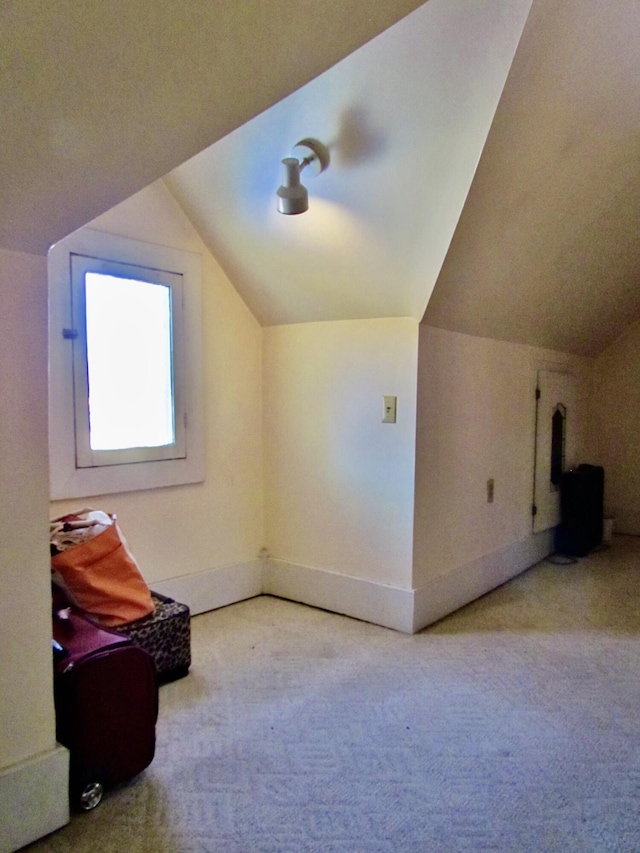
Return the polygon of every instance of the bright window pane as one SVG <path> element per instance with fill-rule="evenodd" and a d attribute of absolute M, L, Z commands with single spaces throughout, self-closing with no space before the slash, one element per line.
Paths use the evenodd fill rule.
<path fill-rule="evenodd" d="M 168 286 L 89 272 L 85 277 L 90 444 L 91 450 L 108 450 L 169 445 L 175 443 L 172 371 L 171 290 Z"/>

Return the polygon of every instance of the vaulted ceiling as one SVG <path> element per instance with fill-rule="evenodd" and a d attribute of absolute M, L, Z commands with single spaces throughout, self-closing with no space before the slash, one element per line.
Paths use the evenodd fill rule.
<path fill-rule="evenodd" d="M 9 0 L 0 6 L 0 106 L 3 122 L 0 155 L 0 246 L 35 253 L 162 176 L 261 323 L 408 315 L 443 328 L 591 355 L 598 353 L 640 314 L 640 173 L 637 154 L 640 131 L 640 4 L 633 0 L 500 0 L 491 3 L 474 0 L 380 0 L 366 5 L 356 0 L 299 1 L 294 8 L 280 0 L 89 3 L 72 0 Z M 310 211 L 299 217 L 283 217 L 274 211 L 281 159 L 301 137 L 315 136 L 331 146 L 330 170 L 309 181 Z"/>
<path fill-rule="evenodd" d="M 294 5 L 285 0 L 118 0 L 4 0 L 0 5 L 0 247 L 44 254 L 51 244 L 158 178 L 310 80 L 417 7 L 423 0 L 376 0 L 375 4 L 352 0 L 298 0 Z"/>
<path fill-rule="evenodd" d="M 536 0 L 529 2 L 478 3 L 474 0 L 432 0 L 294 94 L 172 172 L 167 182 L 256 315 L 265 324 L 326 319 L 408 315 L 445 329 L 587 355 L 597 355 L 640 315 L 640 171 L 637 154 L 640 131 L 640 5 L 632 0 Z M 296 218 L 275 213 L 276 165 L 297 140 L 309 134 L 329 143 L 334 161 L 327 172 L 309 181 L 310 211 Z"/>
<path fill-rule="evenodd" d="M 304 87 L 170 173 L 167 183 L 255 315 L 264 324 L 406 316 L 421 318 L 454 233 L 530 7 L 531 0 L 485 3 L 474 0 L 432 0 Z M 300 216 L 283 216 L 276 211 L 276 191 L 281 180 L 281 161 L 298 141 L 311 135 L 329 146 L 330 168 L 315 179 L 301 172 L 310 195 L 309 211 Z"/>
<path fill-rule="evenodd" d="M 425 317 L 427 323 L 472 334 L 532 344 L 587 355 L 597 355 L 640 315 L 640 16 L 640 4 L 631 0 L 535 0 L 474 180 Z"/>

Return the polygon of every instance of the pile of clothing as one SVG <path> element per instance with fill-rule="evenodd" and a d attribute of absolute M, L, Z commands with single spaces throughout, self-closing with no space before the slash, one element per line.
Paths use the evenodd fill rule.
<path fill-rule="evenodd" d="M 100 510 L 85 509 L 77 513 L 68 514 L 50 521 L 50 540 L 51 556 L 56 555 L 70 548 L 85 542 L 102 532 L 108 527 L 114 523 L 108 514 Z"/>

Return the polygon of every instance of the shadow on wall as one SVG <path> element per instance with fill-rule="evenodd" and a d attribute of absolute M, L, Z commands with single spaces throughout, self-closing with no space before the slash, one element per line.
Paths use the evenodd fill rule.
<path fill-rule="evenodd" d="M 348 166 L 357 165 L 369 159 L 373 159 L 383 153 L 385 149 L 384 138 L 380 132 L 372 127 L 364 110 L 358 107 L 351 107 L 342 113 L 339 119 L 339 127 L 337 137 L 328 144 L 333 162 L 339 166 Z"/>

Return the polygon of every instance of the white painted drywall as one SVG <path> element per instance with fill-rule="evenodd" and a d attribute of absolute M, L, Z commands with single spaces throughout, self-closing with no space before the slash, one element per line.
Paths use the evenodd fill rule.
<path fill-rule="evenodd" d="M 51 516 L 88 505 L 115 512 L 148 584 L 245 562 L 257 558 L 262 542 L 262 422 L 261 329 L 162 182 L 157 182 L 89 224 L 95 229 L 202 253 L 202 278 L 206 476 L 205 483 L 125 494 L 53 502 Z"/>
<path fill-rule="evenodd" d="M 0 485 L 0 584 L 2 591 L 0 598 L 0 770 L 55 748 L 55 732 L 52 685 L 50 580 L 48 534 L 47 374 L 47 307 L 46 258 L 0 250 L 0 287 L 2 291 L 2 310 L 0 314 Z"/>
<path fill-rule="evenodd" d="M 620 335 L 628 323 L 640 317 L 640 290 L 636 276 L 640 261 L 640 171 L 637 167 L 637 130 L 640 123 L 640 53 L 636 36 L 640 30 L 640 4 L 626 0 L 535 0 L 520 42 L 471 188 L 424 319 L 426 324 L 475 335 L 513 341 L 595 357 Z"/>
<path fill-rule="evenodd" d="M 551 351 L 420 326 L 416 468 L 416 497 L 414 559 L 414 586 L 419 587 L 433 577 L 444 575 L 531 536 L 536 373 L 539 368 L 571 370 L 576 375 L 578 420 L 575 429 L 578 462 L 588 462 L 587 428 L 593 361 Z M 488 504 L 486 486 L 488 478 L 494 479 L 494 502 Z"/>
<path fill-rule="evenodd" d="M 293 7 L 289 0 L 189 0 L 151 4 L 146 0 L 129 0 L 123 3 L 75 3 L 67 14 L 56 0 L 40 0 L 36 3 L 2 4 L 2 74 L 0 80 L 3 143 L 0 149 L 0 173 L 3 177 L 0 201 L 0 245 L 9 249 L 45 253 L 52 243 L 132 194 L 310 80 L 418 6 L 422 0 L 376 0 L 375 4 L 354 0 L 300 0 Z"/>
<path fill-rule="evenodd" d="M 411 586 L 411 572 L 418 323 L 410 318 L 327 322 L 271 327 L 264 330 L 264 403 L 266 540 L 270 555 L 277 559 L 407 588 Z M 384 394 L 397 396 L 397 423 L 382 424 Z"/>
<path fill-rule="evenodd" d="M 429 0 L 401 21 L 327 71 L 168 174 L 168 184 L 260 322 L 265 326 L 304 322 L 411 316 L 421 320 L 465 202 L 532 0 Z M 329 146 L 332 165 L 317 179 L 302 177 L 310 196 L 309 211 L 302 216 L 282 216 L 276 212 L 276 191 L 281 178 L 281 162 L 301 138 L 314 136 Z"/>
<path fill-rule="evenodd" d="M 640 431 L 638 423 L 640 408 L 640 323 L 635 323 L 595 361 L 593 406 L 594 438 L 597 443 L 599 460 L 605 469 L 605 512 L 615 517 L 615 528 L 617 532 L 640 535 Z"/>

